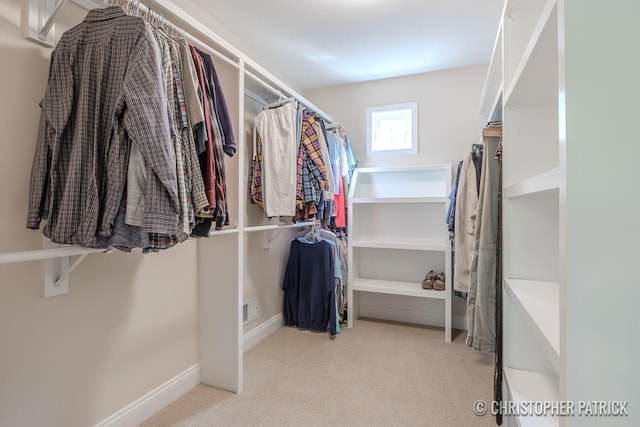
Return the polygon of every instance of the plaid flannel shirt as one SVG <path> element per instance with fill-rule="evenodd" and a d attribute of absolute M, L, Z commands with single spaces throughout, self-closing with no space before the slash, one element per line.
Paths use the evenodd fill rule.
<path fill-rule="evenodd" d="M 109 237 L 120 202 L 125 182 L 129 143 L 136 144 L 145 159 L 148 179 L 145 196 L 144 232 L 173 234 L 177 231 L 179 210 L 175 155 L 171 139 L 167 113 L 167 101 L 157 48 L 152 34 L 142 18 L 127 15 L 119 6 L 90 10 L 82 23 L 64 33 L 51 55 L 48 83 L 41 104 L 41 117 L 31 174 L 27 227 L 37 229 L 42 219 L 48 220 L 42 232 L 54 242 L 87 246 L 96 246 L 96 235 Z M 123 132 L 113 132 L 118 128 L 126 129 L 126 139 Z"/>

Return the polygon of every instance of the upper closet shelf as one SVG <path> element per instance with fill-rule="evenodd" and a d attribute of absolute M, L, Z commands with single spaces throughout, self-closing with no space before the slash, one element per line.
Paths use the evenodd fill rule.
<path fill-rule="evenodd" d="M 497 119 L 496 115 L 501 106 L 498 100 L 501 98 L 502 88 L 502 21 L 501 20 L 499 27 L 485 82 L 480 105 L 480 111 L 482 115 L 490 117 L 489 121 L 493 121 Z"/>
<path fill-rule="evenodd" d="M 553 88 L 555 92 L 547 90 L 549 81 L 557 81 L 557 55 L 550 55 L 557 50 L 548 48 L 557 43 L 557 19 L 556 6 L 557 0 L 548 0 L 545 5 L 539 22 L 534 28 L 526 47 L 512 73 L 505 75 L 505 105 L 517 105 L 523 101 L 539 103 L 549 102 L 549 93 L 557 93 L 557 87 Z M 509 64 L 505 64 L 506 71 Z"/>
<path fill-rule="evenodd" d="M 446 201 L 451 183 L 451 164 L 437 165 L 359 168 L 355 170 L 349 192 L 349 200 L 355 203 L 395 203 L 418 202 L 424 203 Z"/>

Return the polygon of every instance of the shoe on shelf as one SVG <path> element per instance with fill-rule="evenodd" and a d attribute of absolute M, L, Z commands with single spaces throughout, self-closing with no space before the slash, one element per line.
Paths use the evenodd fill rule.
<path fill-rule="evenodd" d="M 441 274 L 436 274 L 432 284 L 433 289 L 438 291 L 445 290 L 445 274 L 443 273 L 439 273 Z"/>
<path fill-rule="evenodd" d="M 433 282 L 436 276 L 436 275 L 433 270 L 432 270 L 427 273 L 427 274 L 422 282 L 422 288 L 428 290 L 430 290 L 434 288 L 433 286 Z"/>

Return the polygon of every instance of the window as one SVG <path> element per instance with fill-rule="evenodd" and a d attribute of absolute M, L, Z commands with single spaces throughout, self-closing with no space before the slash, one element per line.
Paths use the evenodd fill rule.
<path fill-rule="evenodd" d="M 417 153 L 417 102 L 371 107 L 367 108 L 367 156 L 392 155 L 405 155 Z"/>

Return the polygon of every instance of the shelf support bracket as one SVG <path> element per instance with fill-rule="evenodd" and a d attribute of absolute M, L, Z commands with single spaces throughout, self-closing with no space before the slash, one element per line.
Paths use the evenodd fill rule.
<path fill-rule="evenodd" d="M 79 257 L 69 266 L 70 256 L 64 256 L 44 259 L 44 279 L 43 283 L 44 297 L 48 298 L 69 293 L 69 276 L 84 260 L 92 252 L 80 253 Z M 43 248 L 55 248 L 60 246 L 53 243 L 48 239 L 43 236 Z M 112 249 L 106 249 L 103 253 L 110 253 Z"/>
<path fill-rule="evenodd" d="M 58 0 L 57 4 L 54 0 L 23 0 L 22 23 L 23 37 L 45 46 L 51 47 L 55 44 L 54 25 L 59 14 L 68 0 Z"/>
<path fill-rule="evenodd" d="M 44 297 L 48 298 L 69 293 L 69 275 L 70 271 L 69 264 L 69 257 L 60 257 L 44 260 Z M 79 259 L 85 259 L 82 255 Z M 74 268 L 77 267 L 77 260 Z"/>

